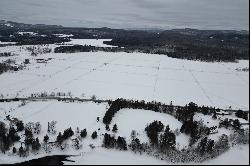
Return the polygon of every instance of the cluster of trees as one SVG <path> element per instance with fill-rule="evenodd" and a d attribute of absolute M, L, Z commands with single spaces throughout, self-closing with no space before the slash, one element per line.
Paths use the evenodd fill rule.
<path fill-rule="evenodd" d="M 241 110 L 238 110 L 235 114 L 235 116 L 239 117 L 237 118 L 241 118 L 247 120 L 248 120 L 248 112 L 245 112 Z"/>
<path fill-rule="evenodd" d="M 69 53 L 84 52 L 90 52 L 95 51 L 95 47 L 93 46 L 87 45 L 81 46 L 83 45 L 75 45 L 71 46 L 64 46 L 56 47 L 54 50 L 55 53 Z"/>
<path fill-rule="evenodd" d="M 172 102 L 168 105 L 158 102 L 146 102 L 144 101 L 120 99 L 118 97 L 118 99 L 114 101 L 109 103 L 111 107 L 107 110 L 103 119 L 103 123 L 107 125 L 111 123 L 112 119 L 114 116 L 119 110 L 124 108 L 137 109 L 151 110 L 156 112 L 167 113 L 175 117 L 180 121 L 184 122 L 190 120 L 192 120 L 195 113 L 196 112 L 201 113 L 205 115 L 210 115 L 215 113 L 217 109 L 213 107 L 207 107 L 203 106 L 201 107 L 196 104 L 192 102 L 185 106 L 173 106 Z"/>
<path fill-rule="evenodd" d="M 5 123 L 1 122 L 0 123 L 0 150 L 4 153 L 9 150 L 10 150 L 10 147 L 16 142 L 20 142 L 20 138 L 21 139 L 18 133 L 24 131 L 24 137 L 25 135 L 24 142 L 21 142 L 21 146 L 20 146 L 18 151 L 17 151 L 16 147 L 13 147 L 12 151 L 14 154 L 18 152 L 21 157 L 22 156 L 26 156 L 30 149 L 33 151 L 37 151 L 40 150 L 41 146 L 40 142 L 38 138 L 34 138 L 34 134 L 39 134 L 40 132 L 41 127 L 40 123 L 29 123 L 24 126 L 23 122 L 18 120 L 19 119 L 15 119 L 15 121 L 11 121 L 11 124 L 9 128 L 6 127 Z M 22 145 L 24 144 L 25 146 Z"/>
<path fill-rule="evenodd" d="M 36 151 L 40 150 L 41 146 L 40 142 L 37 136 L 37 138 L 34 138 L 33 131 L 29 128 L 25 128 L 25 137 L 24 144 L 25 142 L 26 151 L 29 151 L 30 146 L 31 147 L 33 151 Z"/>
<path fill-rule="evenodd" d="M 0 55 L 0 57 L 9 57 L 14 55 L 10 52 L 1 52 Z"/>
<path fill-rule="evenodd" d="M 115 148 L 121 150 L 127 150 L 127 144 L 125 138 L 118 136 L 117 140 L 115 137 L 110 135 L 110 134 L 105 133 L 103 141 L 103 146 L 106 148 L 111 148 L 111 149 Z"/>
<path fill-rule="evenodd" d="M 19 69 L 19 67 L 10 65 L 11 64 L 5 63 L 0 63 L 0 74 L 1 74 L 8 71 L 12 70 L 13 71 L 18 71 Z"/>
<path fill-rule="evenodd" d="M 145 128 L 145 130 L 148 137 L 149 137 L 150 143 L 152 147 L 156 147 L 160 149 L 160 151 L 165 151 L 171 148 L 175 149 L 176 141 L 176 137 L 174 133 L 170 130 L 169 126 L 164 126 L 161 121 L 155 121 L 151 123 Z"/>
<path fill-rule="evenodd" d="M 184 133 L 190 135 L 191 139 L 190 141 L 190 145 L 192 145 L 201 138 L 210 134 L 210 128 L 203 126 L 202 123 L 196 121 L 190 120 L 186 121 L 185 121 L 182 126 L 180 130 L 181 133 Z"/>
<path fill-rule="evenodd" d="M 61 43 L 70 41 L 70 39 L 68 38 L 62 38 L 55 35 L 49 34 L 45 36 L 38 35 L 34 35 L 26 34 L 25 35 L 13 34 L 12 39 L 10 40 L 17 42 L 17 45 L 37 45 L 48 44 Z"/>
<path fill-rule="evenodd" d="M 200 143 L 198 144 L 197 149 L 201 155 L 204 155 L 206 153 L 211 153 L 213 150 L 215 143 L 215 141 L 207 138 L 206 136 L 205 138 L 201 139 Z"/>
<path fill-rule="evenodd" d="M 220 120 L 219 127 L 223 127 L 227 128 L 231 127 L 235 129 L 236 131 L 241 129 L 241 124 L 239 120 L 237 119 L 233 119 L 235 120 L 226 118 L 225 119 L 221 121 Z"/>
<path fill-rule="evenodd" d="M 237 68 L 234 70 L 241 72 L 249 72 L 249 67 L 244 67 L 246 68 Z"/>
<path fill-rule="evenodd" d="M 14 143 L 20 140 L 20 135 L 19 137 L 18 132 L 12 125 L 8 130 L 7 128 L 5 124 L 5 123 L 0 121 L 0 149 L 4 154 L 8 149 L 9 151 L 10 146 Z"/>
<path fill-rule="evenodd" d="M 38 56 L 36 55 L 42 54 L 51 53 L 52 51 L 53 50 L 46 45 L 39 45 L 37 46 L 33 46 L 25 47 L 25 49 L 31 53 L 31 56 Z"/>
<path fill-rule="evenodd" d="M 131 143 L 127 146 L 135 153 L 139 152 L 140 154 L 145 153 L 154 156 L 159 159 L 164 160 L 170 161 L 174 163 L 178 163 L 180 162 L 184 163 L 191 162 L 201 162 L 218 156 L 230 148 L 229 138 L 226 134 L 221 136 L 218 141 L 211 140 L 206 137 L 202 137 L 196 146 L 190 146 L 186 149 L 178 150 L 175 145 L 176 144 L 175 139 L 175 134 L 170 130 L 168 126 L 164 127 L 161 122 L 154 121 L 146 127 L 152 129 L 152 133 L 153 137 L 151 135 L 150 143 L 141 143 L 140 139 L 136 138 L 136 132 L 134 131 L 131 132 Z M 233 139 L 239 140 L 239 138 L 233 135 Z M 162 132 L 157 132 L 153 131 L 153 127 L 156 131 L 157 130 Z M 156 133 L 158 133 L 158 137 L 156 137 Z M 152 140 L 155 142 L 152 144 Z M 158 142 L 155 141 L 158 140 Z"/>

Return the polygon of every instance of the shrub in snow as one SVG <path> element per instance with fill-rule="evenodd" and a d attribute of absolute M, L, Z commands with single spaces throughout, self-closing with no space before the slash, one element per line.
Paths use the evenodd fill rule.
<path fill-rule="evenodd" d="M 116 145 L 116 139 L 112 136 L 109 134 L 105 133 L 103 141 L 103 146 L 106 148 L 114 148 Z"/>
<path fill-rule="evenodd" d="M 122 150 L 127 150 L 127 144 L 125 138 L 118 136 L 118 138 L 116 142 L 117 142 L 117 149 Z"/>
<path fill-rule="evenodd" d="M 64 131 L 64 132 L 62 136 L 65 141 L 67 139 L 74 135 L 74 133 L 72 129 L 70 128 L 72 127 L 69 128 L 65 130 Z"/>
<path fill-rule="evenodd" d="M 91 95 L 91 100 L 96 100 L 96 96 L 94 94 L 92 97 Z"/>
<path fill-rule="evenodd" d="M 249 129 L 244 130 L 242 129 L 240 130 L 239 130 L 231 134 L 230 134 L 229 139 L 230 143 L 231 141 L 233 145 L 242 144 L 249 144 Z"/>
<path fill-rule="evenodd" d="M 164 127 L 164 126 L 161 121 L 154 121 L 145 128 L 146 133 L 149 139 L 151 144 L 154 145 L 158 145 L 159 141 L 158 140 L 158 136 L 159 132 L 163 131 Z"/>
<path fill-rule="evenodd" d="M 27 154 L 24 148 L 21 146 L 18 151 L 20 157 L 26 157 Z"/>
<path fill-rule="evenodd" d="M 81 138 L 85 138 L 87 136 L 87 132 L 85 128 L 84 130 L 81 130 L 80 134 Z"/>
<path fill-rule="evenodd" d="M 33 141 L 31 145 L 32 145 L 32 150 L 36 151 L 40 150 L 41 145 L 39 139 L 37 138 L 34 140 Z"/>
<path fill-rule="evenodd" d="M 106 125 L 105 128 L 107 131 L 110 131 L 109 125 Z"/>
<path fill-rule="evenodd" d="M 77 150 L 79 150 L 82 146 L 81 147 L 80 142 L 78 138 L 72 140 L 74 148 Z"/>
<path fill-rule="evenodd" d="M 118 128 L 116 124 L 114 124 L 112 131 L 116 133 L 118 130 Z"/>
<path fill-rule="evenodd" d="M 55 134 L 56 134 L 56 127 L 57 121 L 51 121 L 53 122 L 48 122 L 48 133 Z"/>
<path fill-rule="evenodd" d="M 36 122 L 34 128 L 34 133 L 36 134 L 40 134 L 41 130 L 41 126 L 40 122 Z"/>
<path fill-rule="evenodd" d="M 235 114 L 235 116 L 239 117 L 237 118 L 241 118 L 247 120 L 248 120 L 248 113 L 241 110 L 238 110 Z"/>
<path fill-rule="evenodd" d="M 96 131 L 94 131 L 91 136 L 93 138 L 91 139 L 96 139 L 97 137 L 98 136 Z"/>
<path fill-rule="evenodd" d="M 24 129 L 24 123 L 21 121 L 17 121 L 19 122 L 16 122 L 17 131 L 20 132 L 18 131 L 23 131 Z"/>
<path fill-rule="evenodd" d="M 17 151 L 15 147 L 14 146 L 12 150 L 13 154 L 16 154 Z"/>
<path fill-rule="evenodd" d="M 5 123 L 0 121 L 0 137 L 2 137 L 6 134 L 7 130 Z"/>
<path fill-rule="evenodd" d="M 28 130 L 32 132 L 33 133 L 35 125 L 33 122 L 30 122 L 25 125 L 25 130 Z"/>
<path fill-rule="evenodd" d="M 134 139 L 133 138 L 130 144 L 129 143 L 129 148 L 134 152 L 140 152 L 141 153 L 143 149 L 143 148 L 142 144 L 141 144 L 139 139 L 137 138 Z"/>
<path fill-rule="evenodd" d="M 176 138 L 175 134 L 171 131 L 170 130 L 169 126 L 167 126 L 164 132 L 164 134 L 163 132 L 160 136 L 159 142 L 160 150 L 163 151 L 168 150 L 170 148 L 175 148 L 176 142 Z"/>
<path fill-rule="evenodd" d="M 103 141 L 103 146 L 106 148 L 115 148 L 121 150 L 127 150 L 127 144 L 125 138 L 118 136 L 118 139 L 115 139 L 115 137 L 110 135 L 110 134 L 105 133 Z"/>

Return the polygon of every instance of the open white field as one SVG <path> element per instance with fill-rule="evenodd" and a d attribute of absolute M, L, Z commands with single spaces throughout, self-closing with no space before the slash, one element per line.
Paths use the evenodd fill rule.
<path fill-rule="evenodd" d="M 125 53 L 89 52 L 87 53 L 61 54 L 45 54 L 34 57 L 26 55 L 21 55 L 8 58 L 12 58 L 19 62 L 29 57 L 31 63 L 23 70 L 16 72 L 8 72 L 0 75 L 0 94 L 11 96 L 16 96 L 17 93 L 20 96 L 29 96 L 33 93 L 44 92 L 71 92 L 75 96 L 82 96 L 84 93 L 86 97 L 95 95 L 99 98 L 106 99 L 115 99 L 121 97 L 131 99 L 136 99 L 150 101 L 154 100 L 166 103 L 172 102 L 176 105 L 184 105 L 190 102 L 194 102 L 200 105 L 205 105 L 226 108 L 232 105 L 232 108 L 249 110 L 249 72 L 240 72 L 235 70 L 239 68 L 249 67 L 249 61 L 239 61 L 239 63 L 209 63 L 194 61 L 175 59 L 162 55 L 155 55 L 136 53 L 131 54 Z M 45 58 L 43 59 L 53 58 L 47 63 L 37 63 L 37 58 Z M 2 57 L 1 61 L 7 58 Z"/>
<path fill-rule="evenodd" d="M 96 52 L 65 54 L 57 54 L 53 53 L 31 56 L 25 45 L 0 47 L 0 52 L 10 51 L 15 55 L 10 57 L 0 57 L 0 62 L 10 59 L 16 60 L 16 64 L 22 64 L 25 59 L 30 59 L 30 63 L 22 70 L 14 72 L 7 72 L 0 75 L 0 97 L 24 97 L 36 93 L 71 92 L 73 97 L 89 98 L 94 94 L 100 99 L 110 99 L 123 98 L 149 101 L 153 100 L 169 104 L 172 100 L 174 105 L 183 105 L 193 102 L 202 105 L 224 108 L 231 106 L 236 109 L 249 110 L 249 72 L 236 71 L 237 68 L 249 68 L 249 61 L 239 61 L 239 63 L 210 63 L 175 59 L 162 55 L 156 55 L 137 53 L 118 53 Z M 75 164 L 172 164 L 144 155 L 136 155 L 131 152 L 121 152 L 102 148 L 103 135 L 107 132 L 102 121 L 103 117 L 109 106 L 105 103 L 100 104 L 89 102 L 77 102 L 67 103 L 50 100 L 52 101 L 45 101 L 28 102 L 23 107 L 21 102 L 6 102 L 0 103 L 0 121 L 6 121 L 7 115 L 21 119 L 24 123 L 33 122 L 40 122 L 42 126 L 41 134 L 35 136 L 42 140 L 47 131 L 47 123 L 56 120 L 57 135 L 50 135 L 50 142 L 55 140 L 58 133 L 71 126 L 75 133 L 77 126 L 81 129 L 87 128 L 88 136 L 81 142 L 82 148 L 77 151 L 71 147 L 72 143 L 68 141 L 69 145 L 64 152 L 54 148 L 49 155 L 63 154 L 80 155 L 71 159 L 76 160 Z M 161 121 L 164 125 L 169 125 L 170 129 L 174 131 L 181 128 L 182 123 L 170 115 L 144 110 L 123 109 L 118 112 L 113 119 L 110 126 L 118 125 L 118 133 L 108 132 L 108 133 L 121 136 L 129 143 L 132 130 L 136 130 L 141 141 L 149 142 L 144 130 L 147 124 L 157 120 Z M 215 160 L 207 161 L 201 164 L 223 164 L 240 163 L 245 164 L 249 163 L 249 147 L 235 147 Z M 14 163 L 47 155 L 43 150 L 37 154 L 32 154 L 27 158 L 18 158 L 7 153 L 0 158 L 0 163 Z M 218 126 L 219 121 L 211 118 L 213 117 L 197 113 L 194 118 L 197 122 L 202 120 L 207 127 Z M 176 146 L 179 150 L 188 146 L 190 136 L 183 134 L 176 134 Z M 102 40 L 76 40 L 66 44 L 87 44 L 105 47 Z M 220 127 L 217 133 L 208 137 L 216 141 L 223 134 L 230 135 L 232 131 Z M 90 137 L 93 131 L 98 131 L 98 138 L 94 140 Z M 47 59 L 47 63 L 38 63 L 37 59 Z M 47 45 L 52 49 L 57 45 Z M 93 144 L 96 148 L 92 149 L 89 144 Z M 249 123 L 241 119 L 240 123 Z M 238 156 L 242 156 L 242 160 L 238 161 Z M 20 143 L 16 143 L 16 147 L 20 147 Z M 100 117 L 99 123 L 96 118 Z M 229 118 L 236 118 L 234 115 Z"/>
<path fill-rule="evenodd" d="M 114 164 L 118 163 L 123 164 L 142 164 L 146 162 L 153 164 L 167 164 L 167 162 L 158 160 L 152 157 L 136 155 L 131 152 L 121 152 L 113 150 L 109 151 L 101 147 L 103 140 L 103 134 L 108 133 L 116 136 L 114 137 L 123 136 L 128 143 L 130 140 L 131 131 L 136 130 L 138 134 L 137 137 L 140 138 L 141 142 L 149 142 L 144 130 L 147 125 L 155 120 L 162 121 L 164 125 L 169 125 L 171 130 L 180 129 L 182 123 L 173 117 L 166 114 L 143 110 L 126 109 L 119 111 L 113 120 L 110 126 L 112 128 L 115 123 L 118 125 L 118 132 L 116 133 L 106 131 L 105 126 L 102 122 L 104 115 L 108 108 L 108 104 L 106 103 L 99 104 L 91 102 L 76 102 L 70 103 L 54 101 L 38 101 L 34 102 L 28 102 L 24 105 L 21 105 L 21 102 L 0 103 L 0 121 L 5 121 L 6 114 L 12 117 L 15 117 L 24 121 L 24 123 L 33 122 L 40 122 L 42 126 L 41 132 L 39 135 L 35 134 L 41 141 L 47 132 L 47 123 L 54 120 L 57 121 L 56 128 L 57 134 L 49 134 L 50 141 L 55 141 L 59 131 L 61 132 L 70 127 L 71 127 L 75 133 L 78 126 L 80 130 L 87 128 L 88 135 L 81 143 L 82 148 L 78 151 L 71 147 L 71 142 L 68 141 L 69 145 L 68 148 L 63 151 L 56 149 L 51 151 L 50 155 L 66 154 L 75 155 L 79 155 L 81 156 L 71 158 L 77 162 L 73 164 L 96 164 L 100 163 L 107 164 Z M 8 155 L 9 152 L 0 159 L 0 163 L 9 163 L 9 159 L 13 163 L 41 157 L 48 155 L 44 151 L 40 151 L 38 154 L 32 154 L 27 158 L 18 158 L 14 156 Z M 179 134 L 176 141 L 178 149 L 183 148 L 188 145 L 189 136 L 183 134 Z M 97 139 L 93 140 L 90 135 L 95 131 L 97 131 L 98 135 Z M 117 158 L 113 160 L 106 160 L 111 154 Z M 92 144 L 97 148 L 93 149 L 88 146 Z M 20 143 L 16 143 L 15 146 L 20 147 Z M 100 117 L 100 122 L 97 121 L 97 117 Z M 139 116 L 141 121 L 136 121 L 135 118 L 138 120 Z M 130 162 L 126 160 L 131 159 Z M 22 135 L 22 141 L 24 138 Z"/>
<path fill-rule="evenodd" d="M 92 134 L 94 131 L 98 131 L 98 136 L 106 133 L 105 125 L 101 122 L 105 114 L 105 113 L 109 107 L 107 103 L 98 104 L 91 102 L 79 102 L 69 103 L 54 101 L 39 101 L 35 102 L 29 102 L 25 105 L 21 107 L 21 102 L 0 103 L 0 121 L 4 120 L 4 118 L 8 115 L 15 118 L 22 119 L 25 123 L 32 122 L 40 122 L 43 129 L 41 135 L 41 140 L 46 133 L 47 123 L 53 121 L 53 120 L 57 121 L 56 128 L 58 132 L 63 131 L 67 128 L 71 127 L 75 131 L 78 126 L 81 129 L 87 128 L 88 133 Z M 146 137 L 145 127 L 150 123 L 156 120 L 161 121 L 165 126 L 169 125 L 170 129 L 173 131 L 182 127 L 182 123 L 180 122 L 172 116 L 167 114 L 154 112 L 148 110 L 124 109 L 119 111 L 113 119 L 110 126 L 112 130 L 113 124 L 117 124 L 118 128 L 117 135 L 124 137 L 129 142 L 132 130 L 136 131 L 138 135 L 136 136 L 143 142 L 149 142 L 147 135 Z M 189 137 L 185 134 L 179 134 L 176 139 L 177 147 L 180 149 L 184 148 L 188 145 L 189 141 Z M 95 146 L 99 146 L 103 143 L 101 137 Z M 99 117 L 101 121 L 97 122 L 97 117 Z"/>
<path fill-rule="evenodd" d="M 129 139 L 131 134 L 131 130 L 135 130 L 137 134 L 137 138 L 138 138 L 143 142 L 149 142 L 149 140 L 147 136 L 145 131 L 145 127 L 150 123 L 156 120 L 161 121 L 165 126 L 169 125 L 170 129 L 170 130 L 174 131 L 176 130 L 180 130 L 182 123 L 176 119 L 172 116 L 168 114 L 161 113 L 155 112 L 149 110 L 131 109 L 121 109 L 115 116 L 112 121 L 111 125 L 112 127 L 116 123 L 119 128 L 118 135 Z M 190 137 L 188 135 L 180 133 L 181 134 L 176 135 L 176 144 L 178 149 L 182 149 L 188 147 Z"/>

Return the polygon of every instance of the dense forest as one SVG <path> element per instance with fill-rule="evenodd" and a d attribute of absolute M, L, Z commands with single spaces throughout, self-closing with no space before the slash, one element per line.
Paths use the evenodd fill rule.
<path fill-rule="evenodd" d="M 210 62 L 219 61 L 233 62 L 239 59 L 249 59 L 249 31 L 217 30 L 205 30 L 189 29 L 159 30 L 152 31 L 134 30 L 112 29 L 104 27 L 102 28 L 77 28 L 37 24 L 39 25 L 24 24 L 12 22 L 7 22 L 7 23 L 13 26 L 7 26 L 5 21 L 0 21 L 0 41 L 5 42 L 17 42 L 17 44 L 25 45 L 34 44 L 49 44 L 66 42 L 71 39 L 68 37 L 60 37 L 54 34 L 64 34 L 72 35 L 72 38 L 85 39 L 112 39 L 112 41 L 106 41 L 103 43 L 111 45 L 118 46 L 118 48 L 105 49 L 104 51 L 110 51 L 115 52 L 119 51 L 134 52 L 139 52 L 155 54 L 163 54 L 170 57 L 193 60 L 210 61 Z M 37 35 L 26 34 L 21 36 L 19 32 L 33 32 Z"/>

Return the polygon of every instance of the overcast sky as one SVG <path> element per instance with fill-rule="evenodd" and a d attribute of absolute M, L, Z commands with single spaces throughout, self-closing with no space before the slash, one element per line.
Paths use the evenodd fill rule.
<path fill-rule="evenodd" d="M 96 27 L 127 28 L 160 28 L 164 29 L 181 28 L 218 29 L 226 29 L 249 30 L 249 0 L 0 0 L 0 19 L 36 24 L 36 23 L 51 24 L 57 24 L 67 26 Z"/>

